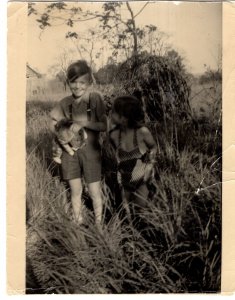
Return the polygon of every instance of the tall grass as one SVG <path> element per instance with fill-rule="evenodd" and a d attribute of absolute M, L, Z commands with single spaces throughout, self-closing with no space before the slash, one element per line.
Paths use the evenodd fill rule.
<path fill-rule="evenodd" d="M 120 192 L 115 181 L 114 156 L 107 148 L 103 149 L 106 173 L 102 181 L 102 189 L 105 209 L 103 234 L 101 234 L 93 223 L 93 212 L 88 205 L 83 209 L 87 225 L 79 229 L 73 220 L 67 186 L 60 180 L 58 168 L 51 163 L 51 135 L 49 130 L 48 113 L 52 103 L 29 102 L 27 106 L 27 217 L 27 259 L 28 263 L 27 282 L 27 292 L 32 293 L 31 287 L 38 293 L 168 293 L 191 292 L 216 292 L 220 290 L 221 250 L 221 171 L 221 161 L 219 157 L 221 149 L 221 128 L 217 116 L 211 114 L 203 124 L 197 114 L 193 121 L 186 124 L 179 121 L 169 124 L 148 124 L 159 146 L 155 167 L 156 179 L 148 208 L 143 212 L 137 213 L 134 221 L 130 222 L 125 215 L 122 205 L 119 210 L 116 209 Z M 83 198 L 87 204 L 89 200 L 85 190 Z"/>

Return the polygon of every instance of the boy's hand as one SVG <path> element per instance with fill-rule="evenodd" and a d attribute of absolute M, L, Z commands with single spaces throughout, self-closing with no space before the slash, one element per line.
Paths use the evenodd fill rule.
<path fill-rule="evenodd" d="M 58 138 L 57 140 L 60 146 L 66 143 L 64 140 Z"/>
<path fill-rule="evenodd" d="M 77 133 L 81 128 L 86 127 L 87 123 L 87 120 L 81 120 L 79 121 L 74 121 L 70 128 L 74 133 Z"/>
<path fill-rule="evenodd" d="M 76 122 L 75 122 L 70 126 L 70 130 L 75 133 L 76 133 L 83 127 L 80 123 Z"/>

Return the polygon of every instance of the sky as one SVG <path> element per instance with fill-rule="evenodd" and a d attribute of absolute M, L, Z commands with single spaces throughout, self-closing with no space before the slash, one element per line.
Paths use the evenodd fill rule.
<path fill-rule="evenodd" d="M 199 74 L 205 71 L 205 64 L 211 68 L 216 70 L 221 55 L 222 33 L 222 3 L 188 2 L 187 3 L 176 1 L 172 2 L 164 1 L 150 2 L 136 18 L 137 26 L 154 25 L 161 31 L 167 34 L 168 38 L 167 41 L 178 53 L 184 57 L 186 66 L 188 71 L 194 74 Z M 58 58 L 60 54 L 69 49 L 75 49 L 73 44 L 69 39 L 65 39 L 65 36 L 68 31 L 75 31 L 79 33 L 85 32 L 89 28 L 97 28 L 99 23 L 95 20 L 77 23 L 74 28 L 70 28 L 60 22 L 53 26 L 47 28 L 42 32 L 34 18 L 30 16 L 28 19 L 28 62 L 32 67 L 37 69 L 41 73 L 48 74 L 48 68 L 52 65 L 58 63 Z M 81 3 L 75 3 L 85 9 L 95 10 L 99 11 L 101 7 L 101 3 Z M 144 6 L 145 2 L 140 1 L 130 3 L 135 14 Z M 101 60 L 110 55 L 110 53 L 105 46 L 102 57 L 96 61 L 98 69 L 101 65 Z M 123 6 L 122 13 L 127 16 L 127 9 Z M 38 4 L 39 11 L 45 5 L 45 3 Z M 97 47 L 102 45 L 102 41 L 97 43 Z M 76 53 L 76 59 L 79 59 Z"/>

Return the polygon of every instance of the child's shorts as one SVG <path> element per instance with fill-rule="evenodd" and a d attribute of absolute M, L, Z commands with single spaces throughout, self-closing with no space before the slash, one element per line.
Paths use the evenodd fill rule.
<path fill-rule="evenodd" d="M 74 154 L 74 156 L 69 155 L 67 152 L 63 151 L 62 158 L 61 157 L 62 163 L 62 174 L 64 180 L 68 180 L 84 177 L 87 184 L 91 183 L 96 182 L 101 180 L 101 152 L 100 147 L 94 147 L 90 145 L 86 145 L 81 149 L 77 150 Z"/>

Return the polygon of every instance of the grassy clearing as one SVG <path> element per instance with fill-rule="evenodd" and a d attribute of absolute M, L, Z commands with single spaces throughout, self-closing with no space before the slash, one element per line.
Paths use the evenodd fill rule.
<path fill-rule="evenodd" d="M 178 121 L 162 125 L 153 123 L 149 125 L 158 145 L 158 155 L 156 159 L 156 179 L 155 190 L 149 202 L 149 208 L 136 218 L 135 224 L 130 224 L 121 211 L 117 211 L 114 204 L 118 202 L 118 188 L 114 193 L 115 183 L 113 168 L 113 156 L 106 146 L 103 152 L 105 163 L 105 175 L 102 182 L 105 207 L 105 222 L 103 236 L 99 233 L 93 223 L 93 214 L 89 206 L 89 199 L 85 190 L 83 199 L 88 204 L 84 212 L 88 226 L 80 229 L 76 227 L 71 217 L 71 208 L 66 187 L 59 179 L 59 169 L 51 162 L 51 134 L 49 130 L 48 112 L 54 103 L 50 102 L 27 102 L 27 109 L 27 266 L 27 293 L 167 293 L 190 292 L 216 292 L 220 290 L 221 250 L 221 172 L 221 160 L 217 158 L 221 155 L 221 124 L 217 110 L 207 110 L 202 119 L 199 101 L 204 102 L 205 93 L 194 105 L 194 121 L 183 125 Z M 195 193 L 200 186 L 202 190 L 199 194 Z M 222 95 L 212 94 L 213 99 Z M 207 98 L 212 107 L 213 102 Z"/>

